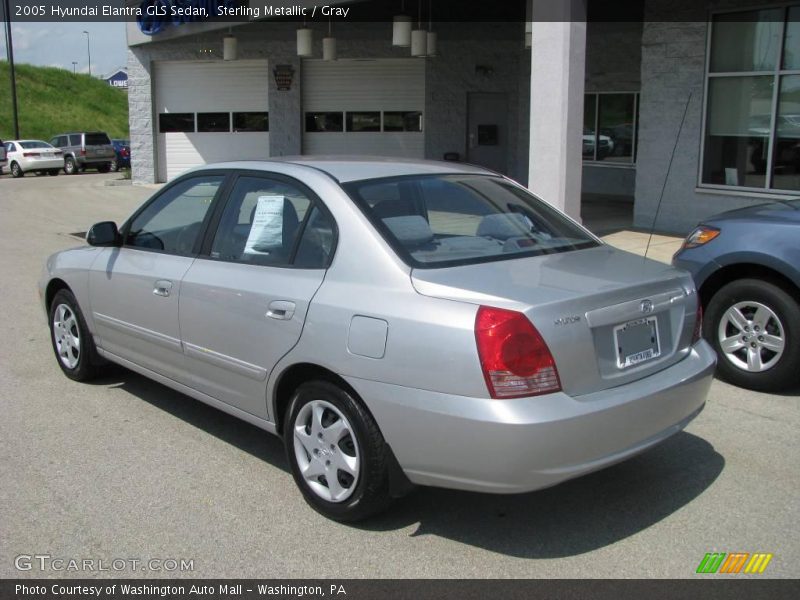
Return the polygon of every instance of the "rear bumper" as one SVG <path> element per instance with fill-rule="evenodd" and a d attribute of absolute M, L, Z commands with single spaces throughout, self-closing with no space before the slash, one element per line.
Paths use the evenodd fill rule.
<path fill-rule="evenodd" d="M 417 484 L 495 493 L 517 493 L 541 489 L 624 460 L 649 448 L 681 430 L 703 409 L 717 358 L 708 344 L 701 340 L 684 360 L 660 372 L 630 384 L 582 396 L 571 397 L 563 393 L 511 400 L 496 400 L 461 397 L 353 378 L 346 378 L 368 405 L 407 477 Z"/>
<path fill-rule="evenodd" d="M 44 159 L 31 159 L 20 163 L 22 170 L 26 172 L 31 171 L 59 169 L 63 168 L 64 164 L 63 158 L 48 158 Z"/>

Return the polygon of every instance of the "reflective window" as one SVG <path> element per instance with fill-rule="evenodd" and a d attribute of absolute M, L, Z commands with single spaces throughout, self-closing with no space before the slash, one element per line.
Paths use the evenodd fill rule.
<path fill-rule="evenodd" d="M 197 113 L 197 132 L 230 132 L 230 113 L 224 112 L 214 112 L 212 113 Z"/>
<path fill-rule="evenodd" d="M 269 121 L 267 112 L 233 112 L 233 132 L 265 132 L 269 131 Z"/>
<path fill-rule="evenodd" d="M 343 132 L 343 112 L 309 112 L 305 114 L 305 130 L 308 132 Z"/>
<path fill-rule="evenodd" d="M 195 126 L 194 113 L 163 113 L 159 115 L 159 133 L 180 132 L 195 132 Z"/>
<path fill-rule="evenodd" d="M 582 140 L 582 155 L 584 160 L 603 161 L 609 163 L 631 164 L 635 162 L 635 155 L 638 124 L 638 93 L 594 93 L 585 95 L 584 106 L 584 126 Z"/>
<path fill-rule="evenodd" d="M 381 114 L 378 110 L 374 112 L 346 112 L 346 130 L 349 132 L 381 132 Z"/>
<path fill-rule="evenodd" d="M 124 241 L 126 246 L 156 250 L 172 254 L 187 255 L 192 254 L 205 217 L 224 178 L 220 176 L 198 176 L 181 182 L 169 188 L 148 205 L 132 222 Z"/>
<path fill-rule="evenodd" d="M 711 39 L 705 111 L 705 125 L 701 177 L 701 184 L 757 189 L 800 190 L 800 76 L 790 70 L 800 68 L 800 5 L 762 10 L 714 15 L 711 26 Z"/>
<path fill-rule="evenodd" d="M 383 113 L 384 125 L 383 130 L 386 132 L 422 132 L 422 113 L 417 111 L 387 111 Z"/>

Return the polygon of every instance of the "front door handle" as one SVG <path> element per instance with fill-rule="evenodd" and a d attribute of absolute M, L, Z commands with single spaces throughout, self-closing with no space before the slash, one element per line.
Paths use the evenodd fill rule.
<path fill-rule="evenodd" d="M 168 297 L 172 288 L 172 282 L 168 280 L 157 280 L 154 285 L 153 294 L 159 296 Z"/>
<path fill-rule="evenodd" d="M 293 317 L 296 307 L 294 302 L 282 300 L 275 300 L 270 303 L 266 315 L 271 318 L 279 320 L 289 320 Z"/>

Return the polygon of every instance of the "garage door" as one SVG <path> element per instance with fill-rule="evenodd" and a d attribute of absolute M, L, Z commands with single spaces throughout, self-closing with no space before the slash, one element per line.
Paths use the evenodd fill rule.
<path fill-rule="evenodd" d="M 416 59 L 340 60 L 335 61 L 307 60 L 303 62 L 302 88 L 303 94 L 303 154 L 364 154 L 420 158 L 424 157 L 424 100 L 425 60 Z"/>
<path fill-rule="evenodd" d="M 268 109 L 268 66 L 265 60 L 244 60 L 232 62 L 213 61 L 167 62 L 155 62 L 155 110 L 158 162 L 157 181 L 166 181 L 193 167 L 214 162 L 244 159 L 263 159 L 269 156 Z"/>

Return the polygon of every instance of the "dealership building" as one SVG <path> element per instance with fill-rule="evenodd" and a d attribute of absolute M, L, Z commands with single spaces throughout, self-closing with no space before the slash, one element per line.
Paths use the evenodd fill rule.
<path fill-rule="evenodd" d="M 454 0 L 334 2 L 330 5 L 350 8 L 348 16 L 303 19 L 263 15 L 264 0 L 233 4 L 261 10 L 232 22 L 128 23 L 128 82 L 133 178 L 138 183 L 167 181 L 190 167 L 211 162 L 305 154 L 354 154 L 456 160 L 484 165 L 519 181 L 550 202 L 579 218 L 582 198 L 626 200 L 633 204 L 633 225 L 663 231 L 685 233 L 701 218 L 724 210 L 800 195 L 800 3 L 735 0 L 629 0 L 618 4 L 596 0 L 510 0 L 471 11 L 471 3 Z M 292 7 L 313 7 L 311 2 L 295 2 Z"/>

